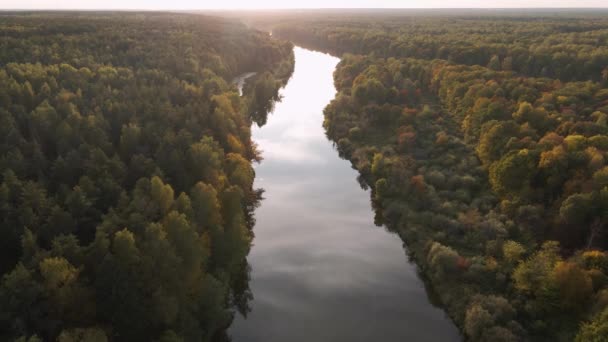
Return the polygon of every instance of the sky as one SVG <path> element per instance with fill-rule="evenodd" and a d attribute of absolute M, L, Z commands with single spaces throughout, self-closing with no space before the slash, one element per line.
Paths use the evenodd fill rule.
<path fill-rule="evenodd" d="M 608 0 L 0 0 L 0 9 L 136 9 L 159 10 L 212 9 L 268 9 L 291 8 L 533 8 L 590 7 L 597 8 L 601 7 L 608 8 Z"/>

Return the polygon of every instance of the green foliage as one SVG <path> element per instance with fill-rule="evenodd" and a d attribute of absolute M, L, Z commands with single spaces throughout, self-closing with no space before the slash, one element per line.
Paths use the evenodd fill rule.
<path fill-rule="evenodd" d="M 608 339 L 608 309 L 606 309 L 599 314 L 590 322 L 583 324 L 580 331 L 576 337 L 576 342 L 599 342 L 604 341 Z"/>
<path fill-rule="evenodd" d="M 575 224 L 584 224 L 587 217 L 591 214 L 593 209 L 594 203 L 593 197 L 589 194 L 573 194 L 566 199 L 562 204 L 559 212 L 561 217 L 567 222 Z"/>
<path fill-rule="evenodd" d="M 518 135 L 519 129 L 515 123 L 511 121 L 502 122 L 494 121 L 486 122 L 481 129 L 481 135 L 477 149 L 477 153 L 482 162 L 486 165 L 489 165 L 498 160 L 505 154 L 507 145 L 512 138 Z"/>
<path fill-rule="evenodd" d="M 528 196 L 530 183 L 534 175 L 536 168 L 536 160 L 527 149 L 517 151 L 513 151 L 495 163 L 490 166 L 490 182 L 493 188 L 498 193 L 507 196 Z"/>
<path fill-rule="evenodd" d="M 509 240 L 504 243 L 502 252 L 504 257 L 509 263 L 514 264 L 520 261 L 522 257 L 526 250 L 521 244 L 515 241 Z"/>
<path fill-rule="evenodd" d="M 544 243 L 541 249 L 530 258 L 524 262 L 520 263 L 513 273 L 513 277 L 515 286 L 518 290 L 535 294 L 542 294 L 548 287 L 552 286 L 552 273 L 556 263 L 561 260 L 559 253 L 559 244 L 554 241 L 549 241 Z"/>
<path fill-rule="evenodd" d="M 493 55 L 488 63 L 488 68 L 493 70 L 497 71 L 501 69 L 501 65 L 499 57 L 496 55 Z"/>
<path fill-rule="evenodd" d="M 515 310 L 505 298 L 497 296 L 483 296 L 479 295 L 474 297 L 466 312 L 465 325 L 465 331 L 468 336 L 477 341 L 520 341 L 522 328 L 513 320 L 515 317 Z"/>
<path fill-rule="evenodd" d="M 258 98 L 273 102 L 293 67 L 292 44 L 273 39 L 236 21 L 195 15 L 152 13 L 28 13 L 4 15 L 0 24 L 0 250 L 0 340 L 80 342 L 84 341 L 207 341 L 224 330 L 232 319 L 230 299 L 241 295 L 231 285 L 243 276 L 234 265 L 242 265 L 250 246 L 251 234 L 247 214 L 254 201 L 252 161 L 257 157 L 250 135 L 252 104 L 248 96 L 240 97 L 229 81 L 242 72 L 255 71 L 265 76 Z M 272 102 L 268 102 L 258 111 L 268 110 Z"/>
<path fill-rule="evenodd" d="M 339 55 L 346 53 L 364 54 L 387 58 L 445 59 L 460 65 L 479 65 L 495 71 L 504 70 L 531 76 L 556 78 L 564 81 L 583 80 L 605 81 L 608 49 L 603 42 L 604 31 L 607 26 L 605 15 L 588 13 L 577 15 L 566 13 L 536 12 L 532 15 L 517 13 L 486 13 L 482 15 L 456 16 L 446 12 L 441 15 L 413 15 L 409 13 L 392 13 L 388 15 L 353 16 L 322 13 L 287 16 L 288 20 L 276 21 L 275 17 L 253 19 L 265 24 L 269 21 L 273 24 L 273 35 L 294 40 L 301 45 L 324 50 Z M 402 72 L 402 77 L 408 76 Z"/>
<path fill-rule="evenodd" d="M 250 102 L 249 107 L 250 112 L 249 114 L 253 121 L 259 126 L 263 126 L 267 120 L 267 114 L 273 111 L 275 103 L 280 100 L 279 89 L 282 85 L 281 81 L 275 79 L 274 75 L 270 72 L 266 72 L 262 74 L 254 76 L 254 81 L 249 81 L 243 93 L 247 94 Z"/>
<path fill-rule="evenodd" d="M 427 257 L 430 266 L 434 268 L 435 272 L 437 272 L 439 277 L 442 278 L 447 277 L 456 273 L 457 269 L 457 265 L 459 256 L 458 253 L 451 248 L 446 246 L 444 246 L 437 242 L 433 242 L 428 252 Z"/>

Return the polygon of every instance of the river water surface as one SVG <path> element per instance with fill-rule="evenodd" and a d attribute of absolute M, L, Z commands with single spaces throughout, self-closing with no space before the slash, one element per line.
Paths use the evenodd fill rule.
<path fill-rule="evenodd" d="M 235 342 L 282 341 L 459 341 L 461 336 L 442 310 L 430 304 L 422 282 L 417 276 L 415 264 L 408 262 L 400 237 L 374 225 L 369 192 L 362 189 L 356 179 L 358 174 L 346 160 L 341 159 L 330 141 L 326 138 L 323 127 L 323 109 L 335 95 L 332 74 L 339 59 L 328 55 L 295 47 L 296 62 L 294 74 L 282 93 L 283 99 L 269 116 L 267 125 L 253 130 L 253 137 L 262 149 L 264 159 L 256 168 L 255 187 L 265 189 L 264 199 L 255 214 L 256 219 L 254 244 L 248 258 L 251 269 L 250 285 L 254 298 L 250 303 L 252 310 L 246 318 L 237 315 L 229 332 Z"/>

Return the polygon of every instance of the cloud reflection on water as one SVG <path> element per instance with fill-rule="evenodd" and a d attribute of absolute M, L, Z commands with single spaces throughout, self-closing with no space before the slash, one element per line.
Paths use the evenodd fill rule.
<path fill-rule="evenodd" d="M 267 125 L 253 130 L 254 139 L 263 151 L 264 160 L 256 168 L 256 187 L 265 188 L 264 199 L 257 210 L 254 245 L 248 258 L 252 268 L 250 287 L 253 293 L 252 311 L 247 318 L 237 317 L 230 332 L 235 342 L 242 341 L 458 341 L 458 332 L 442 311 L 429 304 L 422 282 L 417 277 L 415 266 L 408 262 L 399 238 L 374 225 L 369 192 L 362 190 L 356 180 L 357 174 L 348 161 L 340 159 L 331 142 L 326 139 L 322 124 L 322 109 L 335 96 L 332 74 L 339 59 L 296 47 L 296 67 L 291 81 L 282 92 L 283 101 L 276 104 L 275 111 L 269 116 Z"/>

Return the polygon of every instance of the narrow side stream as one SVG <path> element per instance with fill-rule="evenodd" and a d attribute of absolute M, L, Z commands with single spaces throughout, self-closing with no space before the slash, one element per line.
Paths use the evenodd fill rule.
<path fill-rule="evenodd" d="M 332 56 L 295 47 L 296 62 L 294 75 L 282 93 L 283 101 L 277 104 L 266 125 L 253 130 L 254 139 L 263 151 L 264 161 L 256 167 L 256 188 L 265 188 L 265 198 L 256 212 L 255 240 L 248 261 L 252 268 L 250 285 L 254 298 L 251 302 L 252 312 L 245 318 L 239 315 L 232 324 L 229 332 L 235 342 L 280 341 L 459 341 L 460 336 L 456 328 L 440 309 L 430 304 L 422 282 L 417 276 L 415 265 L 408 262 L 400 237 L 374 225 L 369 192 L 362 190 L 356 179 L 358 175 L 347 160 L 342 160 L 324 133 L 322 111 L 335 95 L 332 74 L 339 60 Z"/>

